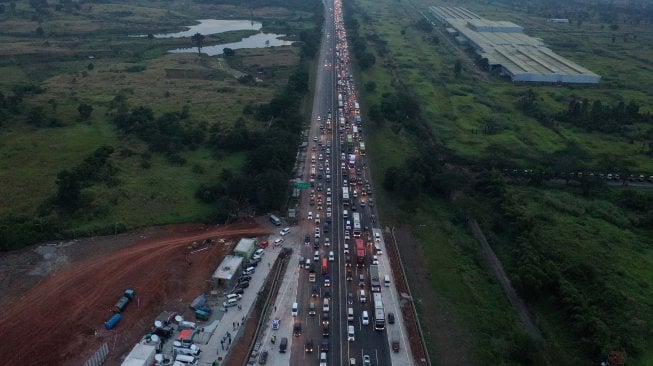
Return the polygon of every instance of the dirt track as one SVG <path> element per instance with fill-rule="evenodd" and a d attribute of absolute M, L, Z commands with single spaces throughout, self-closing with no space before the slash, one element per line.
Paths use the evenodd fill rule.
<path fill-rule="evenodd" d="M 80 365 L 103 343 L 108 343 L 110 352 L 108 364 L 119 364 L 120 357 L 134 345 L 151 327 L 154 317 L 163 310 L 188 311 L 188 305 L 194 296 L 207 289 L 207 281 L 222 258 L 234 246 L 217 243 L 196 254 L 190 254 L 190 244 L 195 241 L 200 243 L 207 238 L 237 239 L 242 236 L 253 237 L 266 235 L 270 232 L 252 222 L 220 227 L 172 230 L 163 237 L 146 239 L 119 250 L 72 264 L 46 278 L 14 301 L 8 302 L 0 315 L 0 352 L 4 364 L 37 365 Z M 126 287 L 136 289 L 136 300 L 124 310 L 122 322 L 112 331 L 105 330 L 103 324 L 112 315 L 110 308 L 119 298 Z"/>

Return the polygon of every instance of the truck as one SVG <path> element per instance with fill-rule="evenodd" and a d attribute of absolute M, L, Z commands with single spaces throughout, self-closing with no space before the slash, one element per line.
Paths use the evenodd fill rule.
<path fill-rule="evenodd" d="M 385 318 L 384 307 L 381 293 L 373 293 L 374 315 L 374 326 L 375 330 L 382 331 L 385 327 Z"/>
<path fill-rule="evenodd" d="M 380 292 L 381 290 L 381 281 L 379 275 L 379 270 L 378 265 L 370 265 L 369 269 L 370 275 L 370 279 L 372 292 Z"/>
<path fill-rule="evenodd" d="M 120 313 L 125 309 L 128 304 L 128 303 L 132 301 L 135 295 L 135 291 L 131 289 L 126 289 L 123 294 L 123 295 L 118 301 L 112 308 L 113 313 Z"/>
<path fill-rule="evenodd" d="M 315 282 L 316 280 L 316 273 L 313 265 L 311 265 L 309 271 L 309 282 Z"/>

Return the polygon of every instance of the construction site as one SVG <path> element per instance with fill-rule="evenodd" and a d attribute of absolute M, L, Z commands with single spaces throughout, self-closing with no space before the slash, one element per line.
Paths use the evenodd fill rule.
<path fill-rule="evenodd" d="M 105 365 L 119 365 L 132 348 L 147 334 L 151 333 L 158 316 L 165 312 L 193 320 L 197 314 L 189 307 L 199 294 L 216 294 L 212 276 L 226 255 L 231 254 L 241 237 L 257 238 L 269 235 L 270 231 L 252 220 L 240 224 L 222 226 L 176 225 L 145 229 L 119 235 L 48 244 L 18 252 L 4 253 L 0 257 L 0 283 L 3 293 L 0 321 L 0 353 L 5 364 L 36 365 L 82 365 L 101 349 L 106 349 Z"/>

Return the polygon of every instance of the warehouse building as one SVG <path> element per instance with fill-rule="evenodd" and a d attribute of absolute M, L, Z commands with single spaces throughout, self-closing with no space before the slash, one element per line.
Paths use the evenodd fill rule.
<path fill-rule="evenodd" d="M 431 6 L 430 11 L 438 21 L 442 22 L 447 28 L 447 33 L 454 35 L 458 44 L 463 41 L 473 47 L 479 56 L 488 60 L 489 67 L 494 70 L 499 69 L 501 74 L 509 77 L 515 82 L 599 84 L 600 76 L 565 58 L 554 53 L 551 49 L 547 48 L 542 40 L 524 34 L 522 27 L 511 22 L 486 20 L 466 9 L 459 7 L 451 7 Z"/>

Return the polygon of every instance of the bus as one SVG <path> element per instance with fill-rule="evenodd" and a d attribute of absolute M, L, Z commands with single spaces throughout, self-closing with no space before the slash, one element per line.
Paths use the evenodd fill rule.
<path fill-rule="evenodd" d="M 324 275 L 328 274 L 328 262 L 327 258 L 323 258 L 322 261 L 322 274 Z"/>
<path fill-rule="evenodd" d="M 361 217 L 359 212 L 354 212 L 353 214 L 352 212 L 353 222 L 353 236 L 356 237 L 361 237 L 362 230 L 361 229 Z"/>
<path fill-rule="evenodd" d="M 342 187 L 342 196 L 343 206 L 348 206 L 350 202 L 349 193 L 349 188 L 345 186 L 346 187 Z"/>
<path fill-rule="evenodd" d="M 362 268 L 365 264 L 365 259 L 366 253 L 364 243 L 365 242 L 361 239 L 356 239 L 356 250 L 357 266 Z"/>
<path fill-rule="evenodd" d="M 364 142 L 361 141 L 359 144 L 359 151 L 361 156 L 364 156 L 365 154 L 365 146 Z"/>
<path fill-rule="evenodd" d="M 382 296 L 381 293 L 373 293 L 374 313 L 374 326 L 375 330 L 381 331 L 385 329 L 385 319 L 384 308 L 382 300 Z"/>

